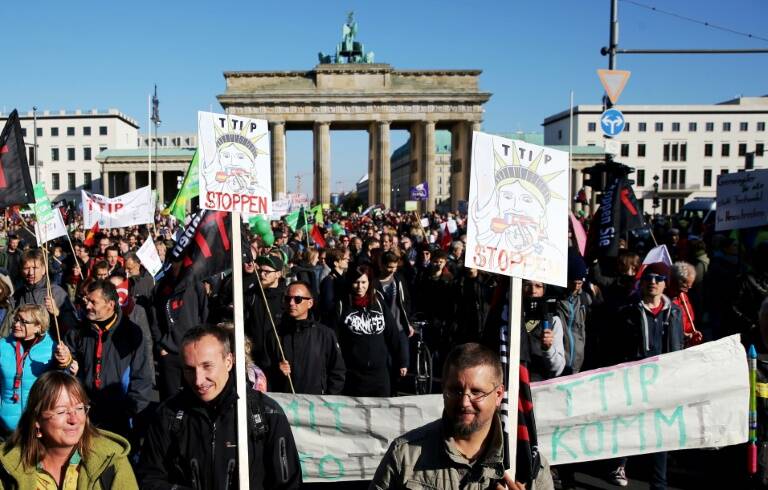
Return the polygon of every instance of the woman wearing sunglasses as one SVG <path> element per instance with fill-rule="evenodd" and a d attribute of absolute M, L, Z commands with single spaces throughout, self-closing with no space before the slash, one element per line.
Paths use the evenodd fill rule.
<path fill-rule="evenodd" d="M 50 316 L 44 306 L 32 304 L 19 306 L 13 313 L 11 323 L 11 333 L 0 341 L 0 432 L 4 437 L 14 430 L 27 403 L 30 390 L 37 378 L 47 371 L 64 367 L 72 360 L 64 351 L 57 353 L 57 348 L 54 341 L 48 333 Z M 74 363 L 70 368 L 77 369 Z"/>
<path fill-rule="evenodd" d="M 97 429 L 91 425 L 88 417 L 89 401 L 84 388 L 76 378 L 60 371 L 49 371 L 41 376 L 31 388 L 27 405 L 16 430 L 0 451 L 0 488 L 37 489 L 55 488 L 64 490 L 87 489 L 97 490 L 138 488 L 128 457 L 130 446 L 121 436 Z"/>
<path fill-rule="evenodd" d="M 337 303 L 335 325 L 342 353 L 347 370 L 343 394 L 351 396 L 365 396 L 386 397 L 391 395 L 389 368 L 390 361 L 399 368 L 400 377 L 407 373 L 407 359 L 402 358 L 397 327 L 390 311 L 383 306 L 382 296 L 371 283 L 373 279 L 370 267 L 362 265 L 348 270 L 346 278 L 349 294 Z"/>

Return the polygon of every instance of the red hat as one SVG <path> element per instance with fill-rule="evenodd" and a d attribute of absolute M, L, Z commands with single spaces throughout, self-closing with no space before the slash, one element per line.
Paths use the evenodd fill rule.
<path fill-rule="evenodd" d="M 647 265 L 643 272 L 643 276 L 650 274 L 655 274 L 662 275 L 668 278 L 670 273 L 670 269 L 668 265 L 662 262 L 656 262 Z"/>

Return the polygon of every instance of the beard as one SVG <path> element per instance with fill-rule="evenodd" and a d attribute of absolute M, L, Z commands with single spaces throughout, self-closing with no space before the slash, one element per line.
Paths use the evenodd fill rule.
<path fill-rule="evenodd" d="M 454 437 L 467 437 L 473 434 L 478 431 L 481 427 L 481 422 L 478 416 L 480 414 L 477 412 L 469 412 L 475 415 L 473 419 L 470 423 L 464 423 L 457 419 L 451 419 L 451 425 L 452 433 Z M 464 412 L 460 412 L 459 415 L 460 415 Z"/>

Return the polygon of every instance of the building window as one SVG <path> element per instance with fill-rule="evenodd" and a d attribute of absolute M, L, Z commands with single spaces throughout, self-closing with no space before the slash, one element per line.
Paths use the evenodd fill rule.
<path fill-rule="evenodd" d="M 562 139 L 562 130 L 558 130 L 558 141 L 561 141 Z M 177 147 L 178 145 L 178 143 L 176 143 L 177 139 L 175 137 L 174 139 L 174 143 Z"/>
<path fill-rule="evenodd" d="M 90 147 L 84 147 L 83 150 L 83 159 L 87 161 L 93 160 L 92 159 L 92 152 Z"/>
<path fill-rule="evenodd" d="M 624 144 L 621 144 L 621 148 L 620 153 L 622 157 L 629 157 L 630 145 L 626 143 L 622 143 Z"/>
<path fill-rule="evenodd" d="M 722 130 L 723 132 L 727 132 L 731 131 L 731 123 L 729 122 L 723 122 L 722 125 Z"/>
<path fill-rule="evenodd" d="M 669 161 L 670 159 L 670 143 L 665 143 L 663 146 L 663 161 Z"/>
<path fill-rule="evenodd" d="M 679 156 L 677 155 L 679 154 L 678 149 L 679 145 L 676 143 L 672 144 L 671 145 L 671 160 L 674 161 L 678 161 Z"/>
<path fill-rule="evenodd" d="M 712 185 L 712 169 L 704 169 L 703 178 L 703 186 L 706 187 L 711 187 Z"/>
<path fill-rule="evenodd" d="M 672 125 L 672 132 L 679 132 L 680 130 L 680 123 L 678 122 L 673 122 Z"/>
<path fill-rule="evenodd" d="M 54 127 L 50 128 L 51 135 L 52 137 L 56 137 L 59 135 L 59 131 L 57 127 Z"/>
<path fill-rule="evenodd" d="M 681 143 L 680 146 L 680 161 L 687 161 L 687 143 Z"/>
<path fill-rule="evenodd" d="M 87 191 L 92 189 L 92 174 L 89 172 L 85 172 L 84 175 L 84 187 Z"/>
<path fill-rule="evenodd" d="M 683 189 L 685 188 L 686 180 L 686 170 L 684 169 L 680 169 L 679 172 L 679 180 L 680 188 Z"/>
<path fill-rule="evenodd" d="M 67 136 L 75 136 L 75 128 L 73 127 L 67 127 Z"/>
<path fill-rule="evenodd" d="M 757 122 L 757 131 L 765 131 L 766 124 L 764 123 L 766 122 Z"/>
<path fill-rule="evenodd" d="M 748 122 L 740 122 L 739 125 L 739 130 L 742 131 L 748 131 Z"/>
<path fill-rule="evenodd" d="M 59 173 L 53 173 L 51 174 L 52 180 L 51 184 L 52 186 L 52 190 L 59 190 L 60 188 L 60 178 Z"/>
<path fill-rule="evenodd" d="M 757 143 L 755 147 L 755 156 L 763 156 L 764 154 L 764 143 Z"/>
<path fill-rule="evenodd" d="M 588 125 L 588 131 L 591 132 L 595 132 L 596 130 L 596 123 L 594 122 L 589 122 Z"/>
<path fill-rule="evenodd" d="M 27 130 L 26 128 L 22 128 L 21 130 L 22 134 L 22 137 L 26 138 L 27 136 Z"/>
<path fill-rule="evenodd" d="M 645 143 L 639 143 L 637 147 L 637 156 L 640 157 L 645 157 L 646 155 L 646 147 Z"/>
<path fill-rule="evenodd" d="M 76 186 L 76 174 L 71 172 L 69 173 L 68 174 L 68 190 L 75 190 Z"/>
<path fill-rule="evenodd" d="M 711 143 L 705 143 L 704 148 L 704 156 L 707 157 L 712 157 L 713 155 L 713 144 Z"/>
<path fill-rule="evenodd" d="M 723 143 L 721 147 L 721 156 L 726 157 L 728 157 L 730 153 L 730 145 L 727 143 Z"/>
<path fill-rule="evenodd" d="M 669 171 L 668 169 L 664 169 L 662 173 L 662 188 L 665 189 L 668 187 L 669 183 Z"/>
<path fill-rule="evenodd" d="M 84 126 L 83 129 L 83 135 L 86 136 L 91 136 L 91 127 L 89 126 Z"/>
<path fill-rule="evenodd" d="M 99 148 L 99 152 L 102 152 L 107 150 L 107 147 L 105 146 L 100 146 Z"/>
<path fill-rule="evenodd" d="M 712 122 L 706 122 L 705 125 L 705 131 L 708 132 L 713 132 L 714 130 L 714 123 Z"/>
<path fill-rule="evenodd" d="M 51 160 L 55 162 L 55 161 L 59 161 L 59 149 L 57 148 L 51 148 Z"/>
<path fill-rule="evenodd" d="M 724 175 L 729 173 L 729 170 L 726 168 L 722 169 L 721 168 L 720 175 Z"/>
<path fill-rule="evenodd" d="M 654 126 L 656 132 L 662 132 L 663 130 L 663 122 L 656 122 Z"/>
<path fill-rule="evenodd" d="M 637 185 L 641 187 L 645 186 L 645 170 L 643 169 L 638 169 L 637 172 Z"/>
<path fill-rule="evenodd" d="M 630 131 L 630 124 L 629 122 L 625 122 L 624 129 L 623 127 L 623 132 L 625 132 L 625 133 Z"/>
<path fill-rule="evenodd" d="M 74 161 L 75 159 L 75 148 L 70 148 L 67 148 L 67 160 L 70 161 Z"/>
<path fill-rule="evenodd" d="M 99 129 L 99 135 L 104 136 L 106 136 L 108 133 L 107 126 L 100 126 Z"/>
<path fill-rule="evenodd" d="M 738 156 L 745 156 L 747 152 L 747 144 L 745 143 L 739 143 L 738 146 Z"/>
<path fill-rule="evenodd" d="M 42 137 L 43 135 L 43 128 L 37 128 L 37 137 Z"/>
<path fill-rule="evenodd" d="M 640 122 L 638 125 L 638 131 L 641 132 L 646 132 L 647 128 L 647 124 L 644 122 Z"/>
<path fill-rule="evenodd" d="M 689 122 L 688 128 L 689 132 L 696 132 L 697 130 L 697 123 L 695 122 Z"/>

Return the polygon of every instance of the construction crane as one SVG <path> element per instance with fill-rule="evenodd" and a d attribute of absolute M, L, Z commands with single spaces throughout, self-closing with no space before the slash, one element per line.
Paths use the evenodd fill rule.
<path fill-rule="evenodd" d="M 308 175 L 308 172 L 300 172 L 302 173 L 298 173 L 294 176 L 296 184 L 295 187 L 295 194 L 300 194 L 302 190 L 302 183 L 304 176 Z"/>

